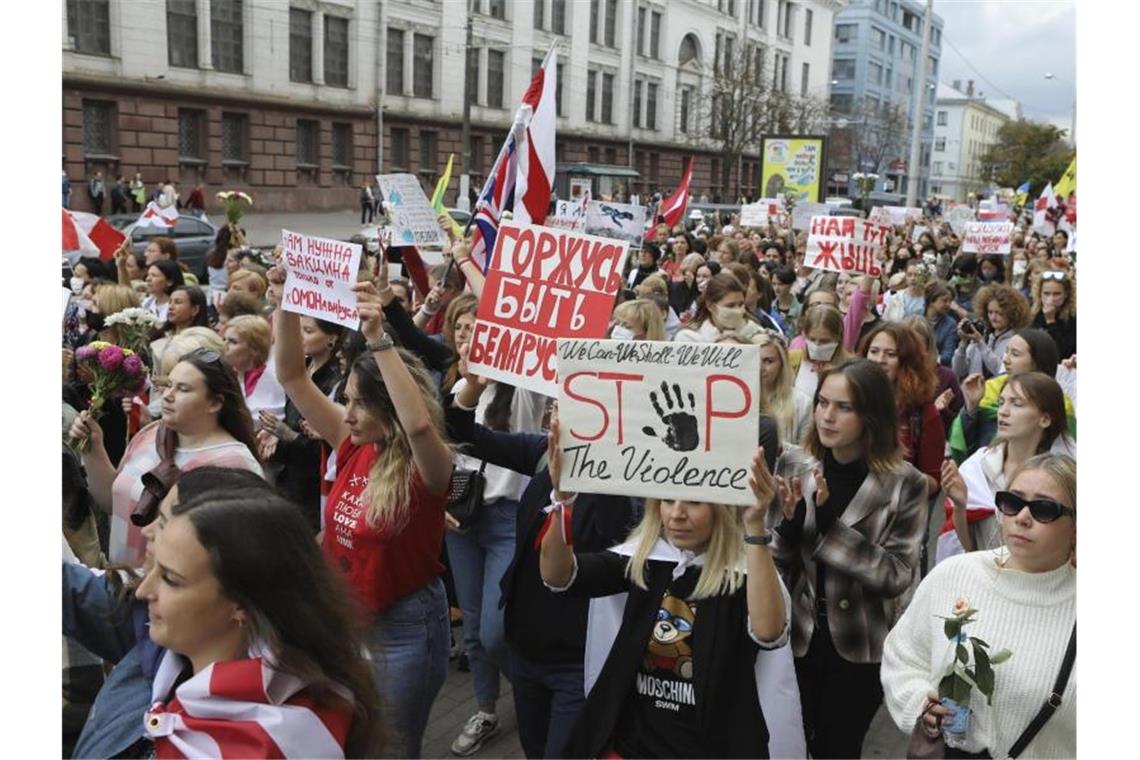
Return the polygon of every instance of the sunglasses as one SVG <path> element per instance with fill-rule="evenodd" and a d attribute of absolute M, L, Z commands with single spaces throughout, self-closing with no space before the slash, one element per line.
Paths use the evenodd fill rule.
<path fill-rule="evenodd" d="M 1066 279 L 1066 273 L 1062 271 L 1043 271 L 1041 275 L 1042 280 L 1063 281 Z"/>
<path fill-rule="evenodd" d="M 1008 516 L 1016 516 L 1028 505 L 1032 518 L 1039 523 L 1050 523 L 1065 515 L 1075 518 L 1075 510 L 1050 499 L 1027 500 L 1011 491 L 1000 491 L 995 494 L 996 507 L 1004 514 Z"/>

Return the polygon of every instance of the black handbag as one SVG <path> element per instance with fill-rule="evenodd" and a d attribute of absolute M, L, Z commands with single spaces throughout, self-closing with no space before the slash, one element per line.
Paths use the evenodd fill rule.
<path fill-rule="evenodd" d="M 466 529 L 482 507 L 486 480 L 484 473 L 487 460 L 483 460 L 478 471 L 468 469 L 457 466 L 453 467 L 450 491 L 446 510 L 459 524 L 461 529 Z"/>

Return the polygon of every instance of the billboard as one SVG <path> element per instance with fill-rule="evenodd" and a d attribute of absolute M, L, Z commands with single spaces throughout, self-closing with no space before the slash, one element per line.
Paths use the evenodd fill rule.
<path fill-rule="evenodd" d="M 823 202 L 825 187 L 823 176 L 826 147 L 826 138 L 822 136 L 806 136 L 766 136 L 761 138 L 761 161 L 760 194 L 764 197 L 781 197 L 789 191 L 795 192 L 799 201 Z"/>

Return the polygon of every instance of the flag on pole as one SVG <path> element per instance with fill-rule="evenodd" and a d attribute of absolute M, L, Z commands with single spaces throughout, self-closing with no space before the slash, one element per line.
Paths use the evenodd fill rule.
<path fill-rule="evenodd" d="M 1075 191 L 1076 185 L 1076 158 L 1074 154 L 1073 159 L 1068 167 L 1056 184 L 1054 189 L 1057 197 L 1063 201 L 1067 201 L 1069 195 Z"/>
<path fill-rule="evenodd" d="M 436 186 L 430 201 L 433 208 L 437 214 L 444 214 L 448 213 L 443 202 L 443 196 L 450 182 L 453 165 L 454 154 L 450 154 L 446 167 Z M 454 219 L 451 219 L 452 231 L 456 237 L 462 237 L 462 228 L 456 223 Z"/>
<path fill-rule="evenodd" d="M 670 229 L 682 221 L 689 198 L 693 164 L 694 159 L 690 158 L 679 186 L 672 195 L 662 201 L 658 212 Z"/>
<path fill-rule="evenodd" d="M 176 207 L 172 206 L 162 208 L 156 202 L 150 201 L 135 224 L 135 229 L 151 228 L 167 232 L 172 231 L 179 218 L 179 213 Z"/>
<path fill-rule="evenodd" d="M 104 219 L 96 214 L 72 211 L 62 208 L 62 250 L 73 264 L 81 257 L 97 257 L 104 260 L 110 260 L 126 238 L 124 234 L 117 230 Z"/>
<path fill-rule="evenodd" d="M 1016 189 L 1015 196 L 1015 201 L 1017 205 L 1024 206 L 1027 201 L 1030 188 L 1030 183 L 1026 181 Z"/>
<path fill-rule="evenodd" d="M 473 221 L 475 228 L 472 238 L 471 256 L 482 271 L 486 272 L 494 249 L 502 212 L 513 206 L 516 171 L 516 146 L 515 129 L 512 129 L 499 154 L 477 202 Z"/>
<path fill-rule="evenodd" d="M 536 72 L 524 96 L 519 111 L 522 117 L 523 128 L 517 156 L 516 201 L 513 208 L 513 220 L 521 224 L 543 224 L 550 206 L 555 171 L 556 93 L 556 70 L 557 62 L 556 45 L 552 43 L 540 67 Z"/>
<path fill-rule="evenodd" d="M 1054 235 L 1055 227 L 1050 218 L 1050 211 L 1056 204 L 1056 198 L 1051 181 L 1035 202 L 1034 206 L 1033 229 L 1043 234 Z"/>

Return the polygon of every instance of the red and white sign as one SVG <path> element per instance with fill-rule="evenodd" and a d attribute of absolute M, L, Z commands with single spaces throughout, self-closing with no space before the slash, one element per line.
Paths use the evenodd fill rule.
<path fill-rule="evenodd" d="M 887 238 L 892 232 L 892 228 L 852 217 L 813 216 L 811 221 L 807 243 L 804 266 L 833 271 L 865 274 L 877 277 L 882 273 L 879 264 L 880 255 Z"/>
<path fill-rule="evenodd" d="M 351 286 L 356 283 L 362 252 L 361 245 L 290 232 L 282 229 L 283 260 L 288 271 L 282 298 L 282 308 L 287 311 L 328 321 L 353 329 L 359 326 L 356 295 Z"/>
<path fill-rule="evenodd" d="M 1009 254 L 1011 249 L 1011 239 L 1014 226 L 1011 222 L 970 222 L 965 225 L 964 236 L 961 249 L 962 253 L 989 254 Z"/>
<path fill-rule="evenodd" d="M 557 393 L 556 363 L 556 339 L 560 337 L 601 338 L 608 328 L 614 297 L 622 285 L 621 275 L 629 250 L 628 242 L 533 225 L 502 224 L 499 230 L 472 334 L 468 363 L 474 373 L 554 397 Z"/>
<path fill-rule="evenodd" d="M 172 231 L 179 219 L 179 211 L 173 206 L 162 208 L 155 202 L 150 201 L 135 224 L 135 229 L 145 229 L 150 228 L 166 232 Z"/>

